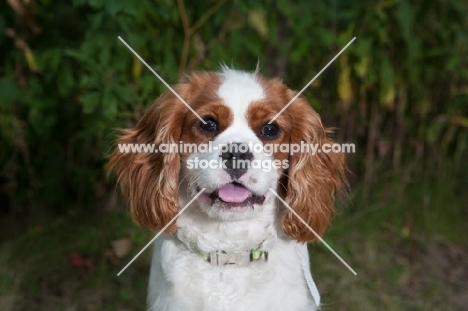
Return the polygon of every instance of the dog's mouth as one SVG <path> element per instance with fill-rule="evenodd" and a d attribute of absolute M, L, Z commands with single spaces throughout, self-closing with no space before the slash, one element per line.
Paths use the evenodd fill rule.
<path fill-rule="evenodd" d="M 243 185 L 237 182 L 233 182 L 224 185 L 218 189 L 211 193 L 206 195 L 212 200 L 211 205 L 218 203 L 224 208 L 227 209 L 238 207 L 243 207 L 250 206 L 252 209 L 254 204 L 262 205 L 265 200 L 265 196 L 260 196 L 255 194 L 250 190 Z"/>

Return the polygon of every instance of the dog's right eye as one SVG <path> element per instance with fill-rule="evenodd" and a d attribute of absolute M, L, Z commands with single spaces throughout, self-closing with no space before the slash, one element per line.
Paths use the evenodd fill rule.
<path fill-rule="evenodd" d="M 280 132 L 279 128 L 274 124 L 266 124 L 262 126 L 261 132 L 262 136 L 268 139 L 275 139 L 279 136 Z"/>
<path fill-rule="evenodd" d="M 208 133 L 213 134 L 217 133 L 218 129 L 218 125 L 216 121 L 212 119 L 204 119 L 205 123 L 204 123 L 200 121 L 199 126 L 200 129 L 204 132 Z"/>

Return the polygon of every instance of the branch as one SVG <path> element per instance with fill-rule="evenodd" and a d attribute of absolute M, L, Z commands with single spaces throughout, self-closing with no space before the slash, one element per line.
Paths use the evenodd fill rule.
<path fill-rule="evenodd" d="M 220 0 L 207 11 L 190 27 L 187 14 L 185 8 L 183 0 L 177 0 L 178 5 L 183 27 L 184 31 L 184 39 L 181 58 L 179 68 L 180 73 L 184 72 L 186 68 L 189 50 L 190 50 L 190 40 L 192 35 L 205 23 L 208 18 L 218 11 L 221 6 L 229 0 Z"/>
<path fill-rule="evenodd" d="M 193 34 L 197 29 L 203 25 L 205 21 L 219 9 L 224 3 L 228 1 L 229 0 L 220 0 L 206 12 L 205 13 L 199 20 L 192 25 L 190 29 L 190 33 Z"/>
<path fill-rule="evenodd" d="M 188 54 L 190 46 L 190 39 L 191 33 L 189 25 L 188 17 L 186 12 L 183 0 L 177 0 L 178 5 L 181 18 L 184 31 L 184 39 L 181 58 L 180 60 L 179 69 L 180 74 L 182 74 L 185 70 L 185 68 L 187 61 Z"/>

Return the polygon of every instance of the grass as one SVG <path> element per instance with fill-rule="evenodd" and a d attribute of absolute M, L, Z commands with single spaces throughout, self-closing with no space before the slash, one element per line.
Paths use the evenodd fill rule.
<path fill-rule="evenodd" d="M 100 216 L 83 213 L 72 213 L 66 217 L 55 219 L 47 226 L 36 226 L 21 236 L 1 246 L 0 271 L 0 310 L 7 310 L 140 310 L 144 306 L 148 269 L 149 254 L 143 256 L 119 278 L 116 274 L 128 260 L 131 255 L 136 253 L 150 237 L 149 233 L 135 227 L 126 212 L 112 211 Z M 121 259 L 113 255 L 111 241 L 124 237 L 131 238 L 133 242 L 132 253 Z M 70 257 L 74 253 L 84 260 L 88 260 L 92 266 L 73 266 Z"/>
<path fill-rule="evenodd" d="M 464 202 L 468 202 L 468 195 L 461 187 L 448 180 L 439 180 L 415 175 L 413 179 L 402 180 L 399 176 L 393 176 L 371 185 L 368 199 L 363 199 L 364 187 L 354 186 L 350 201 L 344 201 L 324 239 L 358 272 L 356 277 L 321 244 L 310 245 L 313 274 L 322 294 L 323 310 L 463 310 L 468 303 L 465 293 L 468 289 L 468 249 L 466 234 L 468 227 Z M 73 210 L 64 217 L 44 218 L 26 232 L 0 244 L 0 310 L 8 311 L 33 310 L 117 310 L 144 310 L 150 254 L 149 249 L 119 277 L 115 274 L 151 239 L 151 234 L 134 226 L 126 210 L 114 210 L 95 212 Z M 111 241 L 128 237 L 132 242 L 131 252 L 123 258 L 116 257 L 112 249 Z M 81 259 L 91 261 L 92 267 L 74 267 L 69 256 L 77 253 Z"/>
<path fill-rule="evenodd" d="M 468 201 L 468 194 L 460 192 L 461 188 L 448 180 L 440 180 L 415 176 L 413 180 L 402 181 L 401 178 L 393 177 L 371 186 L 370 197 L 366 200 L 362 199 L 363 188 L 355 188 L 352 197 L 353 205 L 340 208 L 331 228 L 324 237 L 358 274 L 354 276 L 323 246 L 317 245 L 311 246 L 312 267 L 322 293 L 323 310 L 464 310 L 468 302 L 465 294 L 468 289 L 468 248 L 466 232 L 468 232 L 467 212 L 465 206 Z"/>

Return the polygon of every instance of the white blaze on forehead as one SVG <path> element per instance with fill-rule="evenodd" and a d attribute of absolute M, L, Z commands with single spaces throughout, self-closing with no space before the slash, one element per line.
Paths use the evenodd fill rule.
<path fill-rule="evenodd" d="M 222 81 L 218 91 L 218 96 L 223 100 L 225 105 L 229 107 L 233 115 L 233 121 L 228 128 L 221 133 L 216 139 L 216 141 L 225 143 L 234 142 L 259 142 L 258 138 L 249 126 L 246 114 L 249 105 L 253 102 L 264 98 L 264 91 L 254 74 L 242 71 L 232 70 L 228 68 L 224 67 L 221 73 Z"/>
<path fill-rule="evenodd" d="M 223 81 L 218 91 L 218 96 L 223 99 L 225 104 L 230 107 L 234 115 L 234 122 L 238 120 L 245 120 L 245 114 L 250 103 L 257 100 L 264 98 L 264 91 L 254 74 L 251 73 L 224 68 L 221 74 L 223 78 Z"/>

